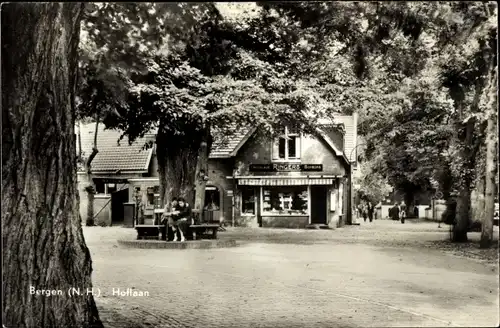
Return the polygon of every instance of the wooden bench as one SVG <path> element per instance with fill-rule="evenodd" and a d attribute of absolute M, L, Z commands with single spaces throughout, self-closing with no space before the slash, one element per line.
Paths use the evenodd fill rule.
<path fill-rule="evenodd" d="M 192 234 L 193 238 L 193 240 L 201 239 L 205 237 L 209 239 L 217 239 L 217 232 L 220 226 L 219 224 L 194 224 L 189 226 L 189 229 Z"/>
<path fill-rule="evenodd" d="M 158 225 L 152 224 L 154 225 L 136 225 L 135 228 L 137 231 L 137 239 L 160 239 L 165 240 L 166 236 L 166 229 L 165 225 Z M 161 239 L 160 236 L 160 231 L 161 233 Z"/>

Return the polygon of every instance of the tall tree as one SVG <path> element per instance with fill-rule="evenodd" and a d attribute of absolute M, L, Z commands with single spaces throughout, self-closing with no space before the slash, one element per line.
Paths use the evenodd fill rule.
<path fill-rule="evenodd" d="M 5 326 L 20 327 L 102 327 L 92 293 L 78 297 L 67 296 L 68 289 L 74 287 L 85 291 L 92 286 L 90 253 L 85 243 L 78 211 L 79 205 L 76 178 L 75 106 L 74 101 L 77 72 L 77 53 L 82 5 L 78 3 L 11 3 L 2 5 L 2 136 L 3 140 L 2 161 L 2 232 L 3 264 L 2 321 Z M 39 290 L 61 290 L 63 295 L 48 297 L 33 293 L 32 288 Z"/>
<path fill-rule="evenodd" d="M 121 129 L 131 142 L 154 126 L 158 128 L 156 141 L 160 178 L 161 194 L 164 202 L 168 202 L 175 193 L 192 200 L 194 186 L 198 191 L 194 208 L 202 206 L 205 179 L 201 179 L 201 171 L 207 172 L 206 165 L 212 141 L 212 131 L 219 135 L 227 135 L 239 129 L 238 125 L 262 125 L 265 132 L 272 134 L 276 126 L 286 121 L 302 123 L 305 130 L 315 133 L 312 122 L 321 113 L 326 114 L 325 107 L 317 107 L 314 112 L 309 110 L 322 101 L 310 81 L 284 81 L 291 66 L 283 59 L 281 68 L 272 65 L 270 57 L 283 51 L 275 51 L 266 39 L 255 38 L 249 46 L 243 40 L 253 39 L 248 29 L 237 22 L 231 22 L 222 17 L 216 7 L 196 7 L 189 11 L 191 19 L 184 17 L 183 21 L 189 28 L 180 33 L 176 31 L 169 31 L 168 53 L 151 52 L 138 61 L 146 70 L 133 72 L 130 77 L 135 86 L 130 89 L 127 107 L 120 110 L 118 115 L 108 117 L 104 122 L 107 126 Z"/>
<path fill-rule="evenodd" d="M 498 102 L 497 98 L 498 82 L 498 66 L 494 67 L 495 63 L 491 59 L 488 71 L 488 87 L 485 93 L 485 115 L 487 120 L 486 139 L 486 165 L 484 179 L 484 208 L 483 212 L 481 238 L 480 246 L 483 248 L 490 248 L 493 237 L 493 221 L 495 206 L 495 197 L 498 193 L 498 186 L 496 182 L 498 157 L 498 138 L 497 115 L 496 111 Z"/>

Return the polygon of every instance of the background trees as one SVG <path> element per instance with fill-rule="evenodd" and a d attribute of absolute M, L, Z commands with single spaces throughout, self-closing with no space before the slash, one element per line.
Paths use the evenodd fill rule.
<path fill-rule="evenodd" d="M 454 241 L 466 241 L 470 212 L 470 201 L 479 152 L 484 144 L 485 187 L 483 247 L 491 243 L 491 221 L 495 189 L 496 147 L 497 9 L 496 3 L 474 2 L 435 3 L 371 3 L 334 2 L 272 3 L 259 2 L 242 15 L 212 3 L 140 3 L 62 4 L 7 4 L 2 12 L 2 85 L 2 136 L 4 146 L 2 164 L 2 232 L 4 251 L 5 284 L 3 301 L 4 323 L 15 326 L 83 326 L 100 325 L 92 295 L 80 299 L 32 298 L 25 294 L 31 284 L 43 288 L 90 287 L 91 266 L 77 214 L 74 125 L 78 105 L 78 118 L 89 117 L 110 127 L 119 128 L 132 141 L 151 128 L 158 128 L 157 142 L 163 200 L 168 201 L 173 192 L 192 196 L 193 186 L 203 191 L 203 181 L 195 177 L 205 168 L 213 131 L 227 135 L 239 125 L 257 124 L 271 136 L 282 123 L 299 123 L 303 132 L 314 133 L 317 117 L 334 117 L 333 108 L 349 113 L 358 110 L 363 123 L 361 131 L 369 140 L 365 156 L 372 164 L 373 176 L 381 176 L 410 195 L 416 188 L 425 188 L 436 181 L 445 195 L 457 194 L 457 215 L 453 232 Z M 91 167 L 92 154 L 81 154 L 80 161 Z M 80 22 L 83 17 L 83 41 L 78 52 Z M 80 54 L 80 80 L 77 84 L 77 59 Z"/>
<path fill-rule="evenodd" d="M 456 241 L 465 240 L 470 214 L 470 192 L 478 147 L 484 142 L 485 119 L 480 115 L 479 100 L 487 88 L 488 62 L 496 64 L 495 4 L 471 3 L 297 3 L 291 4 L 258 2 L 255 6 L 248 4 L 246 12 L 219 5 L 157 4 L 142 4 L 137 8 L 110 4 L 95 10 L 94 22 L 101 15 L 112 17 L 104 20 L 107 25 L 92 23 L 88 31 L 95 43 L 104 46 L 108 37 L 116 38 L 108 46 L 110 60 L 133 67 L 128 78 L 134 87 L 128 87 L 128 100 L 120 115 L 111 115 L 106 124 L 121 129 L 132 140 L 151 127 L 159 127 L 157 144 L 160 158 L 162 187 L 172 180 L 181 181 L 168 192 L 166 187 L 161 194 L 168 199 L 173 191 L 192 198 L 196 162 L 208 155 L 211 131 L 234 128 L 234 124 L 260 123 L 269 134 L 277 123 L 291 120 L 312 127 L 312 118 L 332 114 L 331 108 L 349 114 L 356 110 L 360 115 L 360 133 L 372 140 L 367 147 L 366 159 L 374 162 L 372 172 L 407 194 L 407 202 L 411 203 L 413 193 L 431 188 L 441 190 L 448 197 L 457 193 L 458 213 L 453 236 Z M 167 150 L 166 140 L 183 139 L 185 135 L 194 136 L 189 145 L 180 140 L 177 144 L 188 151 L 180 159 L 179 150 Z M 135 12 L 143 13 L 146 18 L 133 21 L 140 28 L 128 32 L 126 26 Z M 141 43 L 141 33 L 152 34 L 154 38 Z M 200 145 L 206 145 L 206 150 L 200 153 Z M 385 134 L 377 134 L 374 129 L 383 130 Z M 178 173 L 173 167 L 184 167 Z M 159 122 L 166 114 L 169 119 Z M 168 158 L 176 160 L 168 164 Z"/>

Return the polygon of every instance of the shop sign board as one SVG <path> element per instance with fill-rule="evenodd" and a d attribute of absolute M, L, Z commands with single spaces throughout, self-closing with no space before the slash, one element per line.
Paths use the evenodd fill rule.
<path fill-rule="evenodd" d="M 269 164 L 250 164 L 249 168 L 251 172 L 306 172 L 317 172 L 323 170 L 323 164 L 305 164 L 283 163 L 271 163 Z"/>
<path fill-rule="evenodd" d="M 128 180 L 123 178 L 101 178 L 99 179 L 102 183 L 119 184 L 127 184 L 128 182 Z"/>

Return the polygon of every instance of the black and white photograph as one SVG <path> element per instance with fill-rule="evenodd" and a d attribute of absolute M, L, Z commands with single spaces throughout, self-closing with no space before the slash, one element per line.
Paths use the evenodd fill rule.
<path fill-rule="evenodd" d="M 2 187 L 2 328 L 227 328 L 498 327 L 500 323 L 499 269 L 498 4 L 493 1 L 267 1 L 257 2 L 16 2 L 1 3 Z"/>

